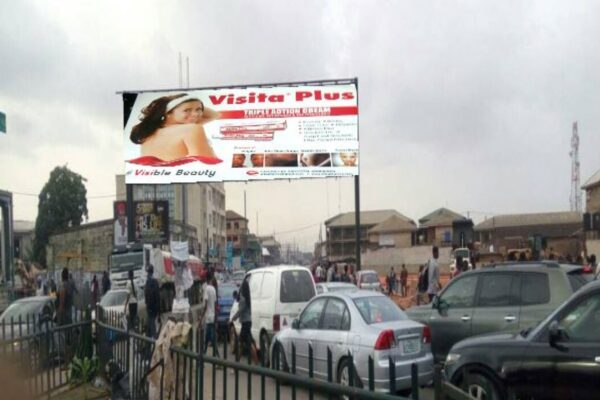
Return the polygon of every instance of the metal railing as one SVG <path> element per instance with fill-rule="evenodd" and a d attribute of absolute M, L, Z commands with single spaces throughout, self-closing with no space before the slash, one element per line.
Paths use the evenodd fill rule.
<path fill-rule="evenodd" d="M 308 347 L 308 370 L 306 376 L 299 376 L 296 347 L 292 345 L 290 359 L 283 368 L 277 351 L 271 360 L 262 359 L 258 365 L 253 364 L 249 353 L 242 359 L 238 351 L 229 351 L 227 339 L 212 349 L 212 354 L 203 354 L 203 335 L 201 331 L 195 330 L 190 334 L 186 343 L 181 346 L 170 346 L 168 361 L 163 357 L 151 360 L 156 340 L 147 337 L 132 329 L 127 330 L 122 327 L 122 313 L 104 312 L 98 309 L 96 319 L 97 347 L 103 371 L 106 366 L 120 368 L 121 381 L 127 381 L 131 399 L 148 399 L 151 391 L 148 381 L 149 375 L 153 373 L 160 377 L 158 386 L 152 399 L 241 399 L 265 399 L 336 398 L 385 400 L 397 399 L 395 362 L 389 358 L 389 390 L 385 393 L 375 390 L 374 358 L 368 357 L 368 377 L 361 379 L 354 368 L 349 369 L 349 385 L 343 385 L 338 382 L 331 351 L 327 350 L 327 380 L 315 380 L 315 356 L 313 347 Z M 470 400 L 468 395 L 449 383 L 441 381 L 441 369 L 436 365 L 435 376 L 435 399 Z M 419 373 L 417 364 L 413 364 L 411 370 L 411 388 L 404 388 L 404 395 L 410 389 L 410 399 L 419 399 Z M 353 356 L 349 353 L 347 357 L 349 366 L 355 366 Z"/>
<path fill-rule="evenodd" d="M 91 319 L 83 317 L 82 313 L 76 313 L 73 322 L 66 325 L 57 325 L 51 320 L 36 314 L 32 314 L 0 322 L 0 360 L 18 371 L 17 376 L 22 379 L 28 395 L 33 398 L 45 397 L 50 398 L 55 391 L 68 385 L 68 368 L 74 356 L 85 357 L 91 357 L 93 353 L 91 333 Z"/>

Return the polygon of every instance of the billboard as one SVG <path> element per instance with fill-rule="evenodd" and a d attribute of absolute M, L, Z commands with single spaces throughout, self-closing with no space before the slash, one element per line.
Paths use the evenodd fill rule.
<path fill-rule="evenodd" d="M 124 93 L 125 110 L 124 150 L 126 184 L 157 184 L 181 182 L 236 181 L 354 176 L 359 174 L 358 97 L 355 81 L 347 81 L 342 84 L 315 84 L 295 86 L 281 86 L 234 88 L 218 88 L 161 92 Z"/>
<path fill-rule="evenodd" d="M 127 233 L 128 235 L 127 226 L 128 220 L 126 210 L 126 201 L 115 201 L 113 205 L 113 229 L 114 233 L 113 240 L 113 246 L 118 247 L 126 246 L 128 242 Z"/>
<path fill-rule="evenodd" d="M 135 240 L 142 242 L 163 243 L 169 241 L 169 205 L 168 201 L 134 201 Z"/>

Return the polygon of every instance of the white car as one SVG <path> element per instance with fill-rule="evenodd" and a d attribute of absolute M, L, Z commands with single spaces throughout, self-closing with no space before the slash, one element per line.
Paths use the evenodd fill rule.
<path fill-rule="evenodd" d="M 249 279 L 251 301 L 252 321 L 251 334 L 267 364 L 270 359 L 270 345 L 274 334 L 281 330 L 290 328 L 292 320 L 297 317 L 308 301 L 312 299 L 316 293 L 315 283 L 309 270 L 301 266 L 285 266 L 272 266 L 255 269 L 248 272 L 245 279 Z M 230 315 L 230 339 L 236 343 L 241 330 L 239 319 L 231 323 L 231 319 L 238 309 L 237 300 L 232 307 Z"/>

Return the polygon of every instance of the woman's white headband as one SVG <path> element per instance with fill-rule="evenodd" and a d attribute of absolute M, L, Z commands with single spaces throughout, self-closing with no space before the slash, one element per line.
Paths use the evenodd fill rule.
<path fill-rule="evenodd" d="M 170 101 L 167 105 L 165 112 L 165 114 L 168 113 L 181 104 L 190 101 L 199 101 L 199 99 L 195 97 L 189 95 L 185 95 L 185 96 L 174 99 Z"/>

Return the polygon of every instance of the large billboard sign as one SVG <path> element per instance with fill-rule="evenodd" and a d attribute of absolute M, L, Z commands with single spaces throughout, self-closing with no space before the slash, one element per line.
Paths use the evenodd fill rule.
<path fill-rule="evenodd" d="M 204 89 L 137 93 L 125 114 L 127 118 L 124 135 L 126 170 L 126 184 L 156 184 L 182 182 L 235 181 L 353 176 L 359 174 L 358 110 L 358 96 L 355 81 L 339 84 Z M 124 97 L 131 99 L 132 93 L 125 93 Z"/>
<path fill-rule="evenodd" d="M 164 243 L 169 241 L 169 205 L 168 201 L 133 201 L 134 211 L 135 240 L 146 243 Z M 126 201 L 115 201 L 113 206 L 114 210 L 113 225 L 113 243 L 115 247 L 122 247 L 127 245 L 128 241 L 128 224 Z"/>

